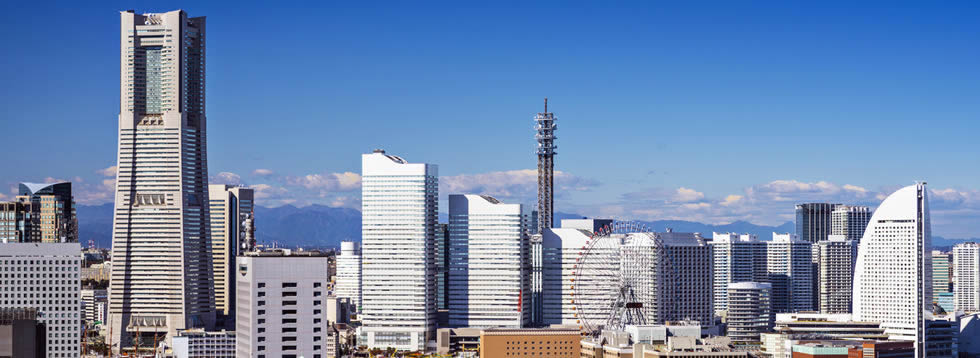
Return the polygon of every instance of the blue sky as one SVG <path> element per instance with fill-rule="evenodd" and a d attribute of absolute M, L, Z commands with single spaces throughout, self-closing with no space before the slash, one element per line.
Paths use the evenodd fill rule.
<path fill-rule="evenodd" d="M 949 237 L 980 237 L 980 151 L 975 142 L 980 125 L 980 3 L 820 2 L 493 2 L 473 4 L 399 2 L 270 3 L 133 1 L 129 2 L 6 2 L 0 5 L 0 32 L 6 51 L 0 58 L 0 131 L 8 135 L 0 181 L 5 196 L 18 181 L 75 180 L 78 201 L 89 205 L 109 201 L 115 160 L 118 96 L 119 11 L 159 12 L 182 8 L 194 16 L 208 16 L 207 92 L 210 170 L 213 182 L 246 183 L 260 191 L 260 204 L 359 206 L 360 154 L 380 147 L 411 160 L 440 164 L 443 194 L 478 191 L 515 202 L 532 203 L 535 160 L 531 118 L 547 95 L 559 121 L 559 211 L 634 219 L 686 219 L 718 224 L 741 219 L 765 225 L 791 221 L 794 202 L 826 200 L 874 206 L 893 189 L 926 179 L 933 190 L 934 233 Z"/>

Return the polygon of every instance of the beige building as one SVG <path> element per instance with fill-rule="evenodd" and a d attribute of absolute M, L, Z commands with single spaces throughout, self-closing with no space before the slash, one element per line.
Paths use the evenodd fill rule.
<path fill-rule="evenodd" d="M 529 356 L 542 357 L 579 357 L 581 353 L 581 335 L 579 329 L 565 328 L 517 329 L 493 328 L 481 331 L 479 357 L 484 358 L 513 357 L 525 357 Z"/>
<path fill-rule="evenodd" d="M 197 328 L 213 329 L 215 322 L 214 286 L 211 261 L 205 102 L 206 18 L 190 17 L 184 10 L 139 14 L 130 9 L 120 13 L 119 32 L 120 87 L 117 170 L 112 239 L 112 270 L 109 289 L 109 336 L 107 342 L 115 352 L 132 351 L 137 344 L 144 350 L 153 349 L 156 342 L 164 341 L 171 346 L 178 329 Z"/>
<path fill-rule="evenodd" d="M 214 278 L 214 295 L 216 310 L 217 322 L 216 326 L 234 330 L 235 281 L 234 272 L 236 257 L 240 255 L 241 245 L 240 241 L 243 237 L 242 223 L 248 216 L 252 216 L 254 211 L 254 190 L 238 186 L 217 184 L 219 185 L 209 185 L 209 198 L 210 214 L 212 267 Z"/>

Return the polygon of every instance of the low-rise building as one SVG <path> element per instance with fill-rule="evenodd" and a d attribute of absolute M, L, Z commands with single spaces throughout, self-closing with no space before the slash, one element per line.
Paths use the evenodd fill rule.
<path fill-rule="evenodd" d="M 177 334 L 173 339 L 173 354 L 175 358 L 189 358 L 200 357 L 223 358 L 232 358 L 236 357 L 236 341 L 235 332 L 231 331 L 226 331 L 208 332 L 202 329 L 188 329 L 186 330 L 178 330 Z"/>
<path fill-rule="evenodd" d="M 581 353 L 581 335 L 579 329 L 569 328 L 514 329 L 506 328 L 492 328 L 483 330 L 480 334 L 480 342 L 479 357 L 486 358 L 536 356 L 561 357 L 579 357 Z"/>
<path fill-rule="evenodd" d="M 474 355 L 479 351 L 480 343 L 480 335 L 482 330 L 478 328 L 443 328 L 437 330 L 437 353 L 443 355 Z"/>

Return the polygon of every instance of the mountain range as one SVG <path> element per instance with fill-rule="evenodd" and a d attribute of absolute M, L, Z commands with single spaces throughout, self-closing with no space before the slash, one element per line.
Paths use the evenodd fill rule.
<path fill-rule="evenodd" d="M 315 205 L 300 207 L 287 205 L 273 208 L 257 206 L 255 211 L 256 223 L 256 237 L 259 243 L 269 245 L 274 243 L 281 247 L 303 247 L 334 248 L 339 247 L 341 241 L 349 240 L 360 241 L 361 231 L 361 216 L 359 210 Z M 753 234 L 764 240 L 770 239 L 772 232 L 795 232 L 794 222 L 787 222 L 777 226 L 758 225 L 743 221 L 736 221 L 728 224 L 716 225 L 680 220 L 639 221 L 653 231 L 665 231 L 668 227 L 677 232 L 699 232 L 710 238 L 712 232 L 729 232 Z M 97 247 L 110 247 L 113 203 L 93 206 L 77 205 L 76 210 L 79 222 L 79 238 L 83 245 L 88 245 L 88 240 L 93 240 Z M 980 238 L 966 239 L 948 239 L 938 236 L 933 236 L 933 246 L 937 248 L 946 248 L 963 241 L 980 241 Z M 559 224 L 561 219 L 575 219 L 584 217 L 580 215 L 560 212 L 555 214 L 555 222 Z M 446 215 L 442 212 L 439 217 L 441 222 L 446 222 Z"/>

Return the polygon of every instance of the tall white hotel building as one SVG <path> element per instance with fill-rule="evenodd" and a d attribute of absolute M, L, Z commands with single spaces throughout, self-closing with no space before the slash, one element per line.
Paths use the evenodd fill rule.
<path fill-rule="evenodd" d="M 449 208 L 450 259 L 449 268 L 449 324 L 453 327 L 498 327 L 521 328 L 530 324 L 529 299 L 530 277 L 529 245 L 528 226 L 531 213 L 529 207 L 519 204 L 505 204 L 492 197 L 483 195 L 449 195 Z"/>
<path fill-rule="evenodd" d="M 212 328 L 216 319 L 210 248 L 205 101 L 205 17 L 190 18 L 183 10 L 157 14 L 137 14 L 132 11 L 121 12 L 120 67 L 121 71 L 117 171 L 112 242 L 112 267 L 109 291 L 109 343 L 115 352 L 133 346 L 138 331 L 142 347 L 152 346 L 154 341 L 166 339 L 168 345 L 178 329 L 197 327 Z"/>
<path fill-rule="evenodd" d="M 853 317 L 855 321 L 879 321 L 891 339 L 915 341 L 916 357 L 925 357 L 925 315 L 932 310 L 932 280 L 931 231 L 926 187 L 923 183 L 902 188 L 887 197 L 874 213 L 860 245 L 854 278 Z"/>
<path fill-rule="evenodd" d="M 435 234 L 437 222 L 438 190 L 438 167 L 432 164 L 410 163 L 399 157 L 387 154 L 381 149 L 362 156 L 362 334 L 367 339 L 363 343 L 372 348 L 392 348 L 415 351 L 425 349 L 427 341 L 433 340 L 436 327 Z"/>

